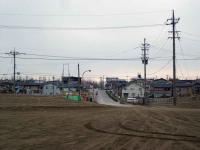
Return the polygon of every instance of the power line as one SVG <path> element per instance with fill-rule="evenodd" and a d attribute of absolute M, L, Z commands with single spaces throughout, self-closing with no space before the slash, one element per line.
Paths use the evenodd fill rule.
<path fill-rule="evenodd" d="M 164 25 L 161 29 L 160 33 L 158 35 L 154 40 L 152 43 L 154 44 L 150 44 L 153 45 L 155 44 L 153 43 L 157 43 L 159 39 L 161 39 L 162 34 L 166 32 L 165 28 L 167 27 L 165 26 Z"/>
<path fill-rule="evenodd" d="M 48 60 L 57 61 L 62 60 L 60 61 L 65 60 L 81 60 L 96 61 L 140 61 L 141 58 L 137 57 L 139 58 L 80 58 L 82 57 L 78 58 L 71 58 L 67 59 L 69 58 L 63 59 L 65 58 L 61 59 L 63 58 L 58 59 L 60 58 L 53 59 L 55 58 L 51 58 L 35 57 L 16 57 L 16 58 L 24 60 Z M 160 61 L 169 60 L 167 59 L 171 57 L 172 56 L 168 56 L 164 57 L 155 57 L 149 58 L 149 60 L 156 61 Z M 191 61 L 200 60 L 200 57 L 197 57 L 193 58 L 187 58 L 181 59 L 183 58 L 179 58 L 176 60 L 182 60 Z M 14 58 L 12 57 L 8 57 L 0 56 L 0 58 Z"/>
<path fill-rule="evenodd" d="M 180 65 L 178 61 L 177 64 L 178 67 L 179 65 L 178 69 L 179 68 L 178 72 L 179 70 L 183 79 L 184 77 L 181 67 L 182 69 L 181 62 Z"/>
<path fill-rule="evenodd" d="M 156 74 L 160 72 L 167 67 L 172 60 L 170 58 L 169 62 L 168 60 L 166 64 L 165 64 L 158 70 L 157 71 L 150 74 L 147 74 L 151 76 L 152 75 Z"/>
<path fill-rule="evenodd" d="M 179 44 L 182 55 L 184 59 L 185 59 L 185 57 L 184 52 L 180 41 L 179 39 Z M 187 63 L 185 66 L 187 70 L 188 70 Z M 187 72 L 187 76 L 189 76 L 188 71 L 185 71 Z"/>
<path fill-rule="evenodd" d="M 200 39 L 194 39 L 186 37 L 183 37 L 183 39 L 189 40 L 194 42 L 198 42 L 199 44 L 200 40 Z"/>
<path fill-rule="evenodd" d="M 181 32 L 187 35 L 195 37 L 200 38 L 200 35 L 198 35 L 193 33 L 185 32 Z"/>
<path fill-rule="evenodd" d="M 168 42 L 168 39 L 167 39 L 160 48 L 155 47 L 157 46 L 151 45 L 157 49 L 159 50 L 153 55 L 156 55 L 160 53 L 162 49 L 163 51 L 164 49 L 163 48 L 165 47 Z"/>
<path fill-rule="evenodd" d="M 112 13 L 96 14 L 36 14 L 14 13 L 0 13 L 0 16 L 26 16 L 31 17 L 29 16 L 38 17 L 82 17 L 103 16 L 125 16 L 140 15 L 144 15 L 157 14 L 169 12 L 169 10 L 161 10 L 159 11 L 155 11 L 139 12 L 133 12 L 117 13 Z"/>
<path fill-rule="evenodd" d="M 12 29 L 29 30 L 61 30 L 59 31 L 66 30 L 105 30 L 120 29 L 137 28 L 155 27 L 160 26 L 164 26 L 164 24 L 150 24 L 146 25 L 140 25 L 130 26 L 132 25 L 128 26 L 111 26 L 95 27 L 47 27 L 31 26 L 26 26 L 10 25 L 0 25 L 0 28 L 7 29 Z"/>

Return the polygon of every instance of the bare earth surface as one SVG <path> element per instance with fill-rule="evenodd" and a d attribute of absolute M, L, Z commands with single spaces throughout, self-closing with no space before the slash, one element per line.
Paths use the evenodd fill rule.
<path fill-rule="evenodd" d="M 119 107 L 108 106 L 91 103 L 76 103 L 68 102 L 61 97 L 31 97 L 4 95 L 0 95 L 0 149 L 21 149 L 31 149 L 36 150 L 40 149 L 55 150 L 65 149 L 82 150 L 92 150 L 96 149 L 103 150 L 121 150 L 150 149 L 154 150 L 167 149 L 181 150 L 196 149 L 200 149 L 200 110 L 196 103 L 195 107 L 196 109 L 181 106 L 181 108 L 172 107 L 168 108 L 167 106 L 163 107 L 158 106 L 154 107 L 145 106 Z"/>

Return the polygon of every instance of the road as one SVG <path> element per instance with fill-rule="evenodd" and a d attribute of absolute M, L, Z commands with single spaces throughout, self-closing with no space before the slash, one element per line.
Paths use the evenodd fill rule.
<path fill-rule="evenodd" d="M 98 95 L 96 95 L 96 102 L 99 104 L 107 105 L 111 106 L 122 107 L 131 107 L 132 105 L 125 104 L 121 104 L 118 102 L 114 101 L 108 96 L 104 90 L 95 90 L 97 91 L 95 93 L 98 91 Z"/>

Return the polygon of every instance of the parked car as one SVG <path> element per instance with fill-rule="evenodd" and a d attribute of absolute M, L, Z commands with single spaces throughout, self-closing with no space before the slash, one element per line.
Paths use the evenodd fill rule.
<path fill-rule="evenodd" d="M 139 103 L 139 100 L 135 98 L 127 98 L 127 103 L 130 103 L 135 104 Z"/>

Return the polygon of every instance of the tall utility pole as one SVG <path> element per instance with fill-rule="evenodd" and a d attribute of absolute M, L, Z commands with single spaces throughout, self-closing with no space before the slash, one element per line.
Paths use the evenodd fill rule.
<path fill-rule="evenodd" d="M 80 97 L 81 92 L 80 87 L 81 89 L 81 84 L 80 71 L 80 65 L 78 63 L 78 89 L 79 95 Z"/>
<path fill-rule="evenodd" d="M 101 91 L 103 88 L 102 81 L 102 77 L 100 77 L 100 85 Z"/>
<path fill-rule="evenodd" d="M 177 36 L 180 31 L 176 31 L 176 24 L 179 22 L 180 18 L 175 19 L 177 18 L 175 18 L 174 9 L 172 12 L 172 17 L 171 19 L 167 19 L 167 21 L 166 25 L 172 25 L 172 31 L 169 31 L 169 33 L 172 33 L 172 37 L 167 37 L 173 40 L 173 80 L 172 89 L 173 87 L 172 91 L 173 101 L 174 105 L 176 105 L 177 94 L 176 93 L 176 42 L 175 44 L 176 40 L 176 39 L 180 39 L 180 37 L 176 36 L 177 33 Z"/>
<path fill-rule="evenodd" d="M 145 105 L 146 101 L 146 95 L 147 97 L 146 90 L 146 66 L 148 63 L 148 59 L 149 59 L 148 55 L 148 51 L 150 46 L 150 44 L 146 43 L 146 39 L 144 37 L 144 43 L 142 43 L 142 48 L 141 46 L 142 51 L 142 55 L 141 59 L 143 64 L 144 64 L 144 92 L 143 105 Z"/>
<path fill-rule="evenodd" d="M 70 88 L 70 78 L 72 77 L 70 77 L 69 64 L 67 64 L 68 66 L 68 94 L 69 96 Z"/>
<path fill-rule="evenodd" d="M 15 52 L 15 47 L 14 50 L 9 52 L 10 53 L 6 53 L 4 54 L 12 55 L 14 60 L 14 65 L 13 78 L 13 90 L 15 94 L 16 92 L 15 88 L 16 86 L 16 55 L 24 54 L 26 53 L 20 53 L 16 51 Z"/>
<path fill-rule="evenodd" d="M 103 91 L 104 89 L 104 80 L 105 76 L 103 74 L 103 81 L 102 84 L 103 82 L 102 86 Z"/>
<path fill-rule="evenodd" d="M 54 89 L 54 81 L 55 77 L 53 75 L 53 96 L 55 95 L 54 92 L 55 94 Z"/>
<path fill-rule="evenodd" d="M 62 77 L 64 77 L 64 70 L 65 64 L 63 64 L 63 66 Z"/>

